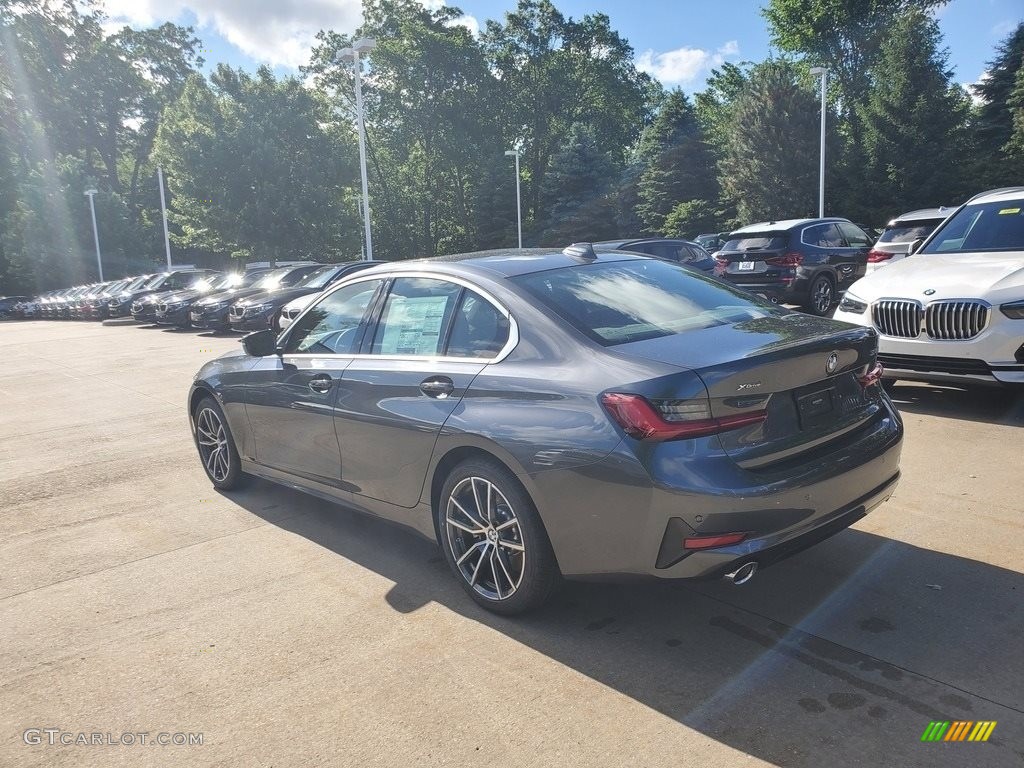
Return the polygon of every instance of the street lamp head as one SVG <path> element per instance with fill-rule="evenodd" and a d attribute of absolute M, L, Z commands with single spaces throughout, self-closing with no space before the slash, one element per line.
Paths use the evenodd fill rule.
<path fill-rule="evenodd" d="M 97 194 L 98 190 L 94 188 L 90 188 L 90 189 L 85 190 L 83 194 L 87 196 L 91 196 Z"/>
<path fill-rule="evenodd" d="M 505 156 L 517 156 L 520 154 L 519 150 L 508 150 L 504 152 Z"/>
<path fill-rule="evenodd" d="M 810 74 L 814 76 L 821 76 L 827 74 L 828 69 L 824 67 L 812 67 L 810 70 Z"/>
<path fill-rule="evenodd" d="M 372 38 L 361 38 L 353 43 L 352 48 L 359 53 L 366 53 L 374 49 L 378 42 Z"/>

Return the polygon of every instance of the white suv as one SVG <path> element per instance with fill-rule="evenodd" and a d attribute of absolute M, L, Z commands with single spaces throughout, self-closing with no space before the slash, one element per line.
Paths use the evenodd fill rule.
<path fill-rule="evenodd" d="M 925 240 L 910 249 L 912 255 L 887 268 L 872 273 L 851 285 L 835 314 L 835 319 L 875 328 L 880 335 L 879 360 L 885 368 L 885 378 L 960 383 L 1024 384 L 1024 186 L 980 193 L 955 211 Z"/>

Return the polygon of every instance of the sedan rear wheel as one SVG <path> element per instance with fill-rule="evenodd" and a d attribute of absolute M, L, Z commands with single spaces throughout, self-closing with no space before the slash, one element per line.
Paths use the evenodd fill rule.
<path fill-rule="evenodd" d="M 212 398 L 206 397 L 199 402 L 194 412 L 195 440 L 204 469 L 215 487 L 221 490 L 229 490 L 237 486 L 243 477 L 239 456 L 222 410 Z"/>
<path fill-rule="evenodd" d="M 508 470 L 494 462 L 483 460 L 470 460 L 458 466 L 445 482 L 437 514 L 442 547 L 449 565 L 464 588 L 477 603 L 494 612 L 508 615 L 520 613 L 537 607 L 546 600 L 558 578 L 558 572 L 551 546 L 532 501 Z"/>

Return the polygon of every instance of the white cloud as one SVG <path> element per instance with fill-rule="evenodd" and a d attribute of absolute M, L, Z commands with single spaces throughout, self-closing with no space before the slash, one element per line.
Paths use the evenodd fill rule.
<path fill-rule="evenodd" d="M 463 26 L 475 37 L 479 35 L 480 31 L 480 26 L 478 20 L 473 16 L 465 14 L 451 22 L 455 26 Z"/>
<path fill-rule="evenodd" d="M 713 52 L 705 49 L 684 47 L 662 53 L 656 53 L 652 50 L 645 51 L 638 58 L 636 63 L 638 69 L 651 75 L 666 85 L 681 85 L 692 84 L 702 75 L 723 63 L 726 59 L 737 56 L 739 52 L 738 41 L 729 40 Z"/>
<path fill-rule="evenodd" d="M 984 70 L 973 83 L 962 83 L 961 85 L 975 106 L 979 105 L 985 102 L 984 98 L 976 90 L 977 86 L 983 83 L 990 78 L 990 74 L 988 70 Z"/>
<path fill-rule="evenodd" d="M 293 68 L 307 63 L 316 33 L 323 29 L 352 33 L 362 21 L 360 0 L 202 0 L 105 0 L 106 10 L 114 21 L 139 26 L 148 26 L 168 20 L 180 20 L 186 11 L 194 14 L 200 30 L 211 29 L 256 61 Z"/>

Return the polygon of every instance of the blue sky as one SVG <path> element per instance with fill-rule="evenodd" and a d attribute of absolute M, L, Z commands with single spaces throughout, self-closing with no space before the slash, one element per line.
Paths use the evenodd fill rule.
<path fill-rule="evenodd" d="M 566 15 L 579 17 L 598 8 L 609 15 L 613 26 L 634 46 L 639 66 L 659 78 L 667 86 L 679 86 L 690 93 L 701 89 L 709 69 L 723 61 L 761 60 L 771 52 L 768 32 L 760 12 L 761 0 L 604 0 L 600 5 L 584 0 L 556 0 L 556 6 Z M 105 0 L 108 11 L 115 21 L 143 27 L 169 20 L 194 26 L 207 48 L 204 56 L 210 65 L 220 61 L 252 68 L 261 63 L 271 64 L 280 73 L 290 72 L 305 61 L 313 33 L 324 26 L 350 32 L 360 22 L 360 0 Z M 937 13 L 958 83 L 973 83 L 980 77 L 996 46 L 1024 17 L 1024 0 L 952 0 Z M 465 0 L 451 3 L 466 13 L 465 24 L 472 29 L 489 18 L 499 18 L 516 4 L 513 0 Z M 426 5 L 442 5 L 444 0 L 421 0 Z"/>

